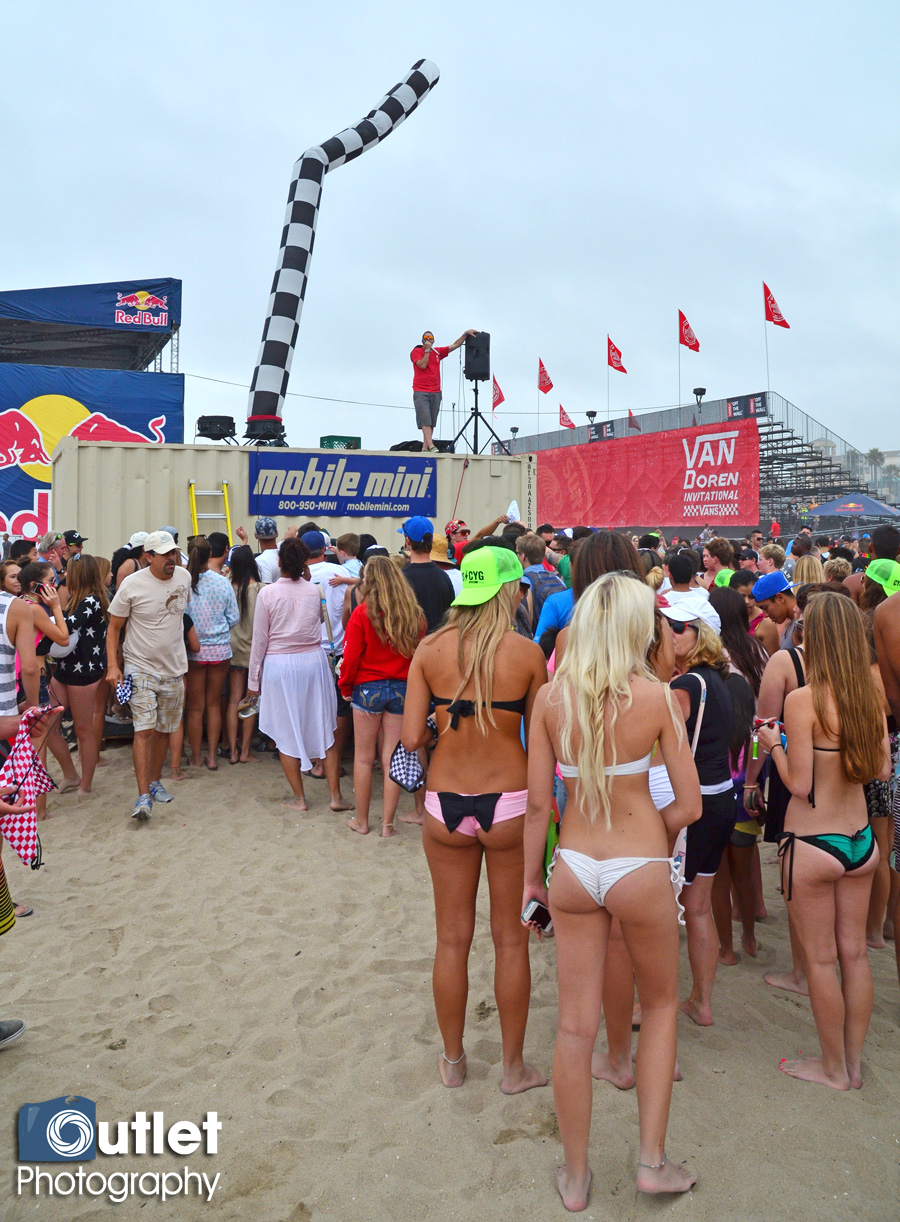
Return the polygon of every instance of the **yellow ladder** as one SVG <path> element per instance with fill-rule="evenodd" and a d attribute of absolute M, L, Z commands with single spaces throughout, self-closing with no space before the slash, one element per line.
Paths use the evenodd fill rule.
<path fill-rule="evenodd" d="M 224 521 L 226 525 L 226 531 L 230 546 L 232 542 L 232 528 L 228 495 L 228 482 L 223 480 L 221 489 L 204 490 L 196 488 L 193 478 L 189 483 L 189 495 L 192 530 L 193 535 L 199 535 L 199 521 L 204 520 Z M 222 499 L 223 512 L 197 513 L 197 497 L 216 497 Z"/>

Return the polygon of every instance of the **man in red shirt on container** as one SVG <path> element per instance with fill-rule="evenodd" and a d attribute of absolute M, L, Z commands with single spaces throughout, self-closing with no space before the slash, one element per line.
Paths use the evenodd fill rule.
<path fill-rule="evenodd" d="M 468 329 L 450 346 L 434 347 L 434 334 L 427 330 L 423 334 L 421 344 L 413 348 L 410 355 L 414 368 L 412 388 L 417 425 L 423 433 L 423 450 L 430 453 L 436 449 L 432 439 L 441 403 L 441 381 L 440 362 L 451 352 L 459 348 L 465 341 L 467 335 L 476 335 L 476 329 Z"/>

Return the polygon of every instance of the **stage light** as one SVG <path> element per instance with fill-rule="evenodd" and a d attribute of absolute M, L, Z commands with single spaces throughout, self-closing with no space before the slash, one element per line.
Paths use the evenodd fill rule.
<path fill-rule="evenodd" d="M 707 393 L 706 388 L 699 388 L 694 388 L 692 393 L 694 394 L 697 402 L 698 407 L 701 405 L 702 399 L 705 395 Z"/>
<path fill-rule="evenodd" d="M 597 414 L 596 410 L 590 410 L 585 413 L 591 425 L 593 425 L 595 419 Z"/>
<path fill-rule="evenodd" d="M 514 441 L 516 437 L 519 430 L 519 426 L 511 426 L 510 431 Z"/>
<path fill-rule="evenodd" d="M 196 423 L 195 436 L 215 441 L 232 441 L 236 439 L 236 429 L 234 419 L 229 416 L 201 416 Z"/>

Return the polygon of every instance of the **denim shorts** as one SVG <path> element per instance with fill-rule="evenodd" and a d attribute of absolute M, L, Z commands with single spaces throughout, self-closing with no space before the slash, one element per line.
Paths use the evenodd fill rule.
<path fill-rule="evenodd" d="M 355 686 L 352 695 L 352 707 L 357 710 L 372 714 L 388 713 L 402 715 L 404 711 L 405 697 L 407 685 L 406 681 L 385 679 Z"/>

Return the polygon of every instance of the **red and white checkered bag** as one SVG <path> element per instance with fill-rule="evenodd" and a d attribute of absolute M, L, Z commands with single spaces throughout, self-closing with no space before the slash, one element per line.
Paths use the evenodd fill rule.
<path fill-rule="evenodd" d="M 30 809 L 16 814 L 0 814 L 0 832 L 24 863 L 37 870 L 41 863 L 40 842 L 36 826 L 35 803 L 37 796 L 48 792 L 56 787 L 35 751 L 30 732 L 35 721 L 44 714 L 44 710 L 32 707 L 23 714 L 11 752 L 0 770 L 0 791 L 18 787 L 18 797 L 9 799 L 18 803 L 24 802 Z"/>

